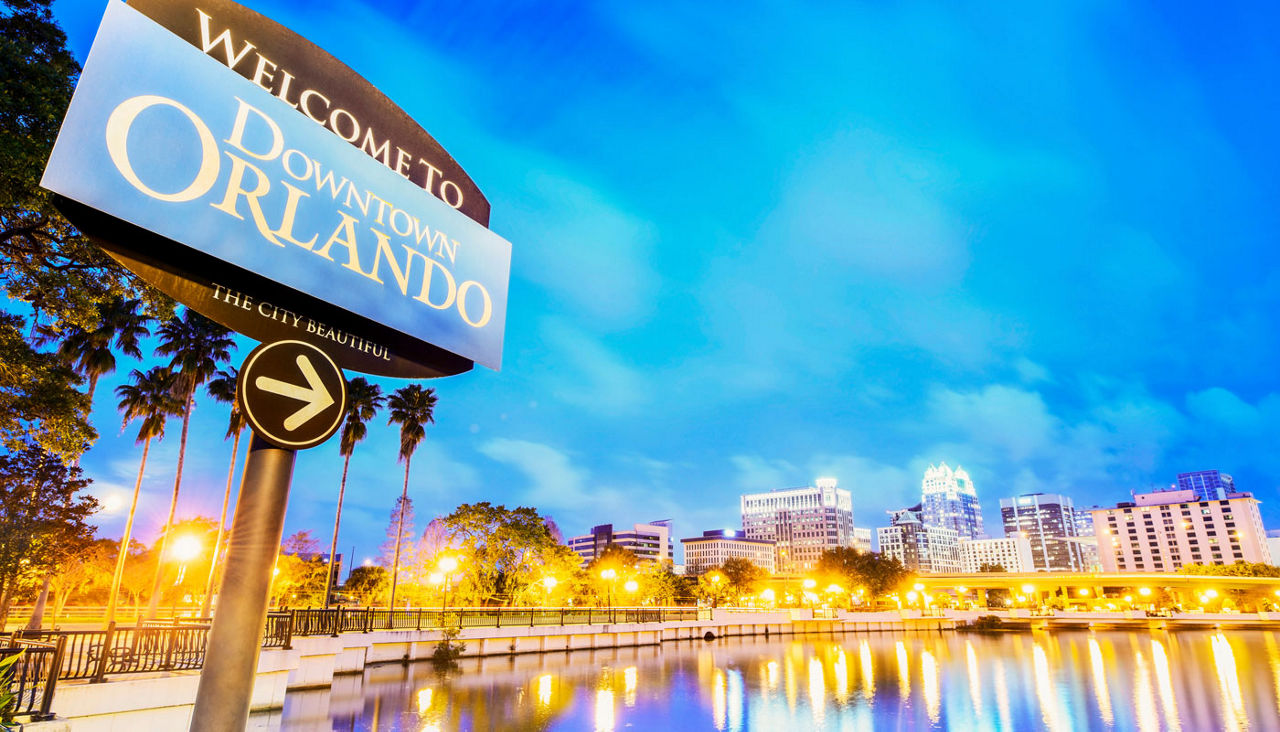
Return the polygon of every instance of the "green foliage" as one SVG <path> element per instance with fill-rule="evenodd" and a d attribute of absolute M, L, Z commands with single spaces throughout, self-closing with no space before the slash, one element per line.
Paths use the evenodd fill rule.
<path fill-rule="evenodd" d="M 512 509 L 486 502 L 461 505 L 440 521 L 449 545 L 461 556 L 458 570 L 462 580 L 457 586 L 465 598 L 469 595 L 472 602 L 483 603 L 498 595 L 510 602 L 525 595 L 532 599 L 538 592 L 530 592 L 531 585 L 547 576 L 554 576 L 560 582 L 577 567 L 577 556 L 554 540 L 544 517 L 533 508 L 523 507 Z"/>
<path fill-rule="evenodd" d="M 425 426 L 434 422 L 433 411 L 437 401 L 434 389 L 424 388 L 417 384 L 411 384 L 394 392 L 386 401 L 390 412 L 388 424 L 400 424 L 400 443 L 399 456 L 401 460 L 409 460 L 425 436 Z"/>
<path fill-rule="evenodd" d="M 13 724 L 18 701 L 17 697 L 12 691 L 12 687 L 17 665 L 24 651 L 19 651 L 0 658 L 0 727 L 7 730 L 14 729 Z"/>
<path fill-rule="evenodd" d="M 122 429 L 135 420 L 141 420 L 136 442 L 140 443 L 153 438 L 163 438 L 167 418 L 181 414 L 182 404 L 175 395 L 175 377 L 167 367 L 157 366 L 145 372 L 135 369 L 130 376 L 130 381 L 117 387 L 115 391 L 119 399 L 118 406 L 123 418 Z"/>
<path fill-rule="evenodd" d="M 361 604 L 372 605 L 380 603 L 389 586 L 389 574 L 385 568 L 378 566 L 361 566 L 353 568 L 348 579 L 343 586 L 343 592 L 356 598 Z"/>
<path fill-rule="evenodd" d="M 52 195 L 38 184 L 72 94 L 80 68 L 66 47 L 66 36 L 52 19 L 49 0 L 7 0 L 0 14 L 0 286 L 10 298 L 27 302 L 53 320 L 46 327 L 54 334 L 66 327 L 93 328 L 98 320 L 98 306 L 117 297 L 143 297 L 156 312 L 171 308 L 166 298 L 136 280 L 71 226 L 52 205 Z"/>
<path fill-rule="evenodd" d="M 998 563 L 984 563 L 979 566 L 979 573 L 1006 573 L 1007 571 L 1003 565 Z"/>
<path fill-rule="evenodd" d="M 1238 560 L 1232 564 L 1226 565 L 1208 565 L 1197 563 L 1185 565 L 1179 568 L 1178 573 L 1186 575 L 1213 576 L 1264 577 L 1280 577 L 1280 567 L 1264 563 L 1253 563 L 1242 560 Z"/>
<path fill-rule="evenodd" d="M 43 449 L 69 461 L 76 459 L 97 436 L 87 420 L 90 405 L 88 397 L 74 388 L 83 381 L 59 355 L 36 350 L 24 335 L 25 323 L 24 318 L 8 313 L 0 313 L 0 441 L 10 451 L 20 451 L 28 441 L 33 441 Z"/>
<path fill-rule="evenodd" d="M 206 385 L 206 391 L 216 401 L 230 406 L 230 413 L 227 431 L 224 439 L 236 436 L 248 425 L 247 420 L 242 412 L 236 399 L 237 394 L 238 370 L 235 366 L 226 369 L 218 370 Z"/>
<path fill-rule="evenodd" d="M 974 630 L 998 630 L 1004 628 L 1004 622 L 999 616 L 991 615 L 985 615 L 977 618 L 970 622 L 967 627 Z"/>
<path fill-rule="evenodd" d="M 340 435 L 340 454 L 348 458 L 353 453 L 354 447 L 367 436 L 367 422 L 371 420 L 384 405 L 385 399 L 378 385 L 370 383 L 362 377 L 357 377 L 347 381 L 347 400 L 345 416 Z"/>
<path fill-rule="evenodd" d="M 86 522 L 99 507 L 94 497 L 80 494 L 90 484 L 78 467 L 68 467 L 54 455 L 30 442 L 22 450 L 0 455 L 0 627 L 2 627 L 14 592 L 55 568 L 66 556 L 82 551 L 91 539 L 95 528 Z"/>
<path fill-rule="evenodd" d="M 849 547 L 838 547 L 822 552 L 815 572 L 819 575 L 837 580 L 846 590 L 851 592 L 863 587 L 868 598 L 874 598 L 890 593 L 908 582 L 912 574 L 897 558 L 889 558 L 877 553 L 863 553 Z"/>
<path fill-rule="evenodd" d="M 460 634 L 460 627 L 444 627 L 441 632 L 441 639 L 433 650 L 432 662 L 438 666 L 450 667 L 456 664 L 456 660 L 462 656 L 466 648 L 465 643 L 456 641 Z"/>

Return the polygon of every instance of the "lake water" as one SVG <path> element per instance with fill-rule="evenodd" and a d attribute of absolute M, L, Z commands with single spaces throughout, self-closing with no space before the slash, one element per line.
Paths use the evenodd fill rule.
<path fill-rule="evenodd" d="M 1081 632 L 1045 634 L 845 634 L 723 639 L 712 642 L 680 642 L 640 648 L 464 660 L 443 674 L 429 664 L 377 666 L 358 676 L 340 677 L 333 689 L 290 693 L 278 722 L 283 730 L 804 730 L 1237 730 L 1280 730 L 1280 631 Z"/>

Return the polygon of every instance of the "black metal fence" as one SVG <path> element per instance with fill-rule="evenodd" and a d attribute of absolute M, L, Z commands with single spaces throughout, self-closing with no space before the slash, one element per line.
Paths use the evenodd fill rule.
<path fill-rule="evenodd" d="M 16 635 L 22 639 L 49 643 L 62 642 L 66 650 L 61 654 L 58 677 L 62 679 L 89 679 L 100 683 L 108 674 L 116 674 L 198 669 L 202 667 L 209 626 L 205 624 L 149 625 L 119 627 L 112 623 L 104 630 L 39 631 L 23 631 Z"/>
<path fill-rule="evenodd" d="M 16 638 L 11 636 L 4 639 L 0 651 L 0 658 L 19 654 L 19 658 L 12 667 L 12 676 L 8 688 L 14 699 L 14 715 L 27 717 L 34 722 L 52 718 L 51 706 L 57 683 L 65 642 L 61 640 L 51 643 Z"/>

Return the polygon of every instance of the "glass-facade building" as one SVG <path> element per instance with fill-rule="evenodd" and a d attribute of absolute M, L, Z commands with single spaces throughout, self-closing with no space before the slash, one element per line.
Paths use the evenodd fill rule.
<path fill-rule="evenodd" d="M 1002 522 L 1006 536 L 1025 536 L 1031 545 L 1033 563 L 1036 571 L 1077 572 L 1084 570 L 1087 564 L 1077 531 L 1076 512 L 1071 498 L 1060 494 L 1033 493 L 1000 500 Z"/>
<path fill-rule="evenodd" d="M 937 466 L 931 465 L 925 472 L 922 484 L 921 512 L 924 524 L 954 531 L 960 539 L 978 539 L 984 536 L 981 510 L 973 483 L 968 473 L 959 466 L 953 471 L 945 462 Z"/>
<path fill-rule="evenodd" d="M 1225 499 L 1227 495 L 1236 492 L 1232 476 L 1224 474 L 1217 470 L 1209 470 L 1177 474 L 1177 490 L 1191 490 L 1195 495 L 1197 501 L 1209 501 Z"/>

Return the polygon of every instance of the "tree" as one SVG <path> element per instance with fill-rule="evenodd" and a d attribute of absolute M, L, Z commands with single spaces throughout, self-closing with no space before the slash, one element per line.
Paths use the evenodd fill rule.
<path fill-rule="evenodd" d="M 59 355 L 36 350 L 24 335 L 25 319 L 12 314 L 0 312 L 0 442 L 10 451 L 22 451 L 29 441 L 68 461 L 76 459 L 97 436 L 88 421 L 89 402 L 86 396 L 75 388 L 82 380 Z"/>
<path fill-rule="evenodd" d="M 137 299 L 127 299 L 118 296 L 98 305 L 99 321 L 90 327 L 69 326 L 63 332 L 58 351 L 78 374 L 88 381 L 87 397 L 91 404 L 100 377 L 114 372 L 117 364 L 114 350 L 118 350 L 135 359 L 141 359 L 140 340 L 151 334 L 148 325 L 151 318 L 141 311 L 142 301 Z"/>
<path fill-rule="evenodd" d="M 320 543 L 312 534 L 312 530 L 301 530 L 284 539 L 281 546 L 281 553 L 302 557 L 312 557 L 319 554 Z"/>
<path fill-rule="evenodd" d="M 340 435 L 340 452 L 344 460 L 330 549 L 331 562 L 336 554 L 349 465 L 355 446 L 367 436 L 367 423 L 376 416 L 378 410 L 382 408 L 384 401 L 380 386 L 370 383 L 361 376 L 347 381 L 347 398 L 346 411 Z M 326 588 L 324 606 L 328 607 L 333 584 L 338 580 L 330 573 Z"/>
<path fill-rule="evenodd" d="M 174 394 L 172 373 L 168 368 L 156 366 L 144 373 L 135 369 L 131 375 L 131 382 L 117 387 L 116 393 L 119 398 L 119 408 L 123 415 L 122 430 L 135 420 L 141 420 L 135 444 L 140 442 L 144 445 L 137 478 L 108 597 L 105 623 L 111 623 L 114 617 L 119 589 L 124 576 L 127 553 L 124 548 L 129 547 L 151 440 L 163 438 L 167 418 L 179 414 L 180 406 Z"/>
<path fill-rule="evenodd" d="M 56 619 L 72 596 L 85 594 L 100 587 L 108 586 L 112 578 L 112 571 L 118 549 L 117 541 L 109 539 L 97 539 L 88 543 L 84 550 L 65 556 L 50 576 L 54 602 L 53 614 Z"/>
<path fill-rule="evenodd" d="M 769 572 L 747 559 L 738 557 L 730 557 L 718 569 L 724 576 L 728 586 L 729 595 L 735 602 L 740 602 L 742 598 L 757 594 L 769 576 Z"/>
<path fill-rule="evenodd" d="M 224 439 L 233 437 L 233 447 L 214 547 L 204 591 L 200 617 L 209 617 L 213 592 L 221 551 L 238 452 L 238 447 L 243 430 L 247 425 L 247 421 L 239 406 L 236 397 L 238 378 L 238 371 L 234 366 L 224 370 L 219 370 L 206 386 L 207 393 L 216 401 L 230 406 L 228 427 Z"/>
<path fill-rule="evenodd" d="M 353 568 L 343 588 L 344 592 L 357 598 L 362 604 L 369 605 L 379 604 L 389 585 L 387 569 L 379 566 L 362 566 Z"/>
<path fill-rule="evenodd" d="M 898 588 L 911 577 L 910 571 L 896 558 L 888 558 L 881 554 L 860 552 L 850 547 L 837 547 L 823 552 L 816 568 L 816 574 L 840 582 L 846 591 L 855 592 L 857 588 L 863 588 L 868 598 L 876 598 Z"/>
<path fill-rule="evenodd" d="M 188 308 L 180 315 L 166 320 L 159 329 L 160 342 L 155 351 L 157 355 L 171 356 L 169 366 L 175 376 L 175 392 L 183 404 L 183 419 L 176 472 L 170 507 L 160 545 L 160 555 L 164 557 L 166 536 L 175 516 L 183 471 L 190 420 L 196 390 L 218 372 L 218 366 L 228 360 L 235 341 L 228 330 Z M 162 567 L 158 566 L 147 613 L 147 619 L 154 619 L 158 608 Z"/>
<path fill-rule="evenodd" d="M 507 603 L 513 603 L 524 595 L 531 597 L 541 591 L 529 592 L 530 586 L 548 576 L 556 576 L 558 582 L 567 572 L 567 566 L 577 565 L 577 556 L 555 541 L 543 517 L 534 508 L 520 507 L 513 509 L 487 502 L 473 504 L 463 504 L 441 520 L 449 543 L 464 559 L 458 567 L 465 586 L 477 602 L 486 602 L 495 597 L 501 597 Z"/>
<path fill-rule="evenodd" d="M 1241 560 L 1228 565 L 1209 565 L 1198 563 L 1184 565 L 1178 569 L 1178 574 L 1189 575 L 1212 576 L 1265 577 L 1280 577 L 1280 567 L 1264 563 L 1253 563 Z"/>
<path fill-rule="evenodd" d="M 52 195 L 38 184 L 72 94 L 80 68 L 66 47 L 66 36 L 52 19 L 49 0 L 6 0 L 4 12 L 0 12 L 0 131 L 0 284 L 11 298 L 26 302 L 53 318 L 55 331 L 63 325 L 90 327 L 97 319 L 97 305 L 119 296 L 142 296 L 165 307 L 165 298 L 141 284 L 73 228 L 52 206 Z"/>
<path fill-rule="evenodd" d="M 400 441 L 399 458 L 405 462 L 405 475 L 401 503 L 408 500 L 407 494 L 412 456 L 425 436 L 425 426 L 434 422 L 434 410 L 437 400 L 434 389 L 424 388 L 417 384 L 412 384 L 398 390 L 391 395 L 387 403 L 390 410 L 389 424 L 398 424 L 400 428 Z M 390 604 L 394 608 L 399 566 L 399 555 L 403 540 L 403 512 L 401 512 L 400 523 L 395 545 L 396 555 L 392 565 Z"/>
<path fill-rule="evenodd" d="M 401 565 L 414 563 L 413 555 L 414 513 L 412 498 L 404 495 L 398 497 L 391 513 L 386 531 L 386 539 L 380 547 L 381 551 L 380 561 L 389 571 L 391 580 L 390 589 L 390 600 L 394 603 L 396 592 L 396 584 L 399 575 L 398 571 Z M 411 539 L 406 539 L 407 534 Z"/>
<path fill-rule="evenodd" d="M 28 443 L 22 450 L 0 455 L 0 627 L 4 627 L 13 595 L 25 584 L 55 568 L 66 557 L 83 549 L 90 540 L 95 528 L 86 522 L 98 508 L 98 502 L 91 496 L 79 494 L 91 484 L 78 467 L 68 467 L 57 457 L 33 443 Z"/>
<path fill-rule="evenodd" d="M 1003 565 L 998 563 L 982 563 L 978 568 L 979 573 L 1006 573 L 1007 571 Z"/>

